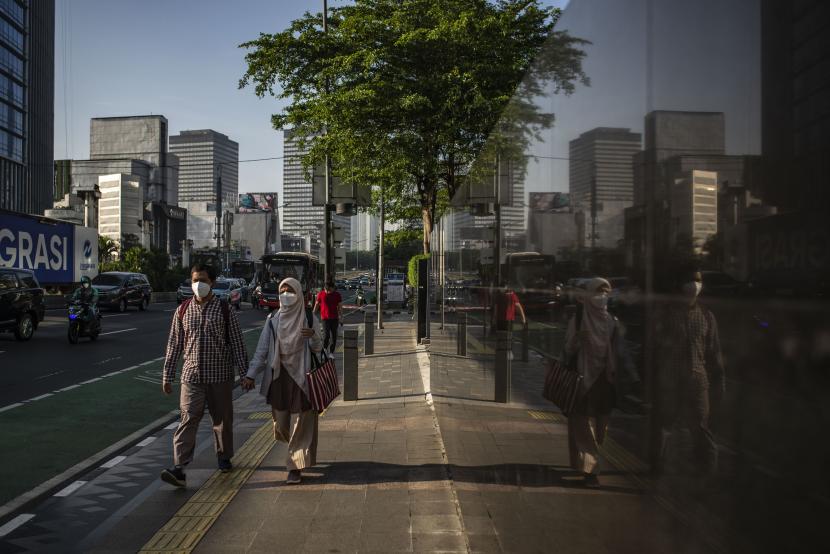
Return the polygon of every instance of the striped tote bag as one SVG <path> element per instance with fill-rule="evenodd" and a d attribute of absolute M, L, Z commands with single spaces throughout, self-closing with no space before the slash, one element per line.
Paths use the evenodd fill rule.
<path fill-rule="evenodd" d="M 583 378 L 577 371 L 570 370 L 567 366 L 558 360 L 554 359 L 549 362 L 543 390 L 543 397 L 552 402 L 559 407 L 563 414 L 567 416 L 573 411 L 577 398 L 579 388 Z"/>
<path fill-rule="evenodd" d="M 341 394 L 339 387 L 334 359 L 328 356 L 324 349 L 320 360 L 315 353 L 310 351 L 311 357 L 311 368 L 306 375 L 308 384 L 310 399 L 313 409 L 319 413 L 324 411 L 335 398 Z"/>

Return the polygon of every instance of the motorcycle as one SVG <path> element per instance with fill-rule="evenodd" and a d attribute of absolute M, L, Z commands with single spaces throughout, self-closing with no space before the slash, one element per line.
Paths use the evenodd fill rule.
<path fill-rule="evenodd" d="M 365 294 L 363 290 L 359 289 L 357 292 L 356 297 L 356 301 L 358 306 L 362 306 L 366 304 L 365 298 Z"/>
<path fill-rule="evenodd" d="M 79 337 L 85 336 L 94 341 L 98 338 L 101 330 L 101 315 L 97 310 L 93 310 L 89 303 L 75 301 L 68 305 L 68 318 L 69 322 L 68 335 L 68 339 L 71 344 L 77 344 Z"/>

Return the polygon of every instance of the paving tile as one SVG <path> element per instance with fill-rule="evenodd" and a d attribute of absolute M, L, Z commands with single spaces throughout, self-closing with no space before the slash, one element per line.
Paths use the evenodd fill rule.
<path fill-rule="evenodd" d="M 412 537 L 408 531 L 404 532 L 398 531 L 391 531 L 387 533 L 365 533 L 360 536 L 360 552 L 388 552 L 392 551 L 399 552 L 403 552 L 412 551 Z"/>
<path fill-rule="evenodd" d="M 413 551 L 418 552 L 467 552 L 467 547 L 465 537 L 459 532 L 455 533 L 413 533 L 412 537 L 413 543 Z"/>
<path fill-rule="evenodd" d="M 410 512 L 413 516 L 418 515 L 457 515 L 457 508 L 455 502 L 435 501 L 413 501 L 410 505 Z"/>
<path fill-rule="evenodd" d="M 496 535 L 494 534 L 476 534 L 467 532 L 467 541 L 469 542 L 470 552 L 477 553 L 484 553 L 488 554 L 493 553 L 501 553 L 503 551 Z"/>
<path fill-rule="evenodd" d="M 460 521 L 457 515 L 411 515 L 413 533 L 427 533 L 444 532 L 461 531 L 461 526 Z"/>

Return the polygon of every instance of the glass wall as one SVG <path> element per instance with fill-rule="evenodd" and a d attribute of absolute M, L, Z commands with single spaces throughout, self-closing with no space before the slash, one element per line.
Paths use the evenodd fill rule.
<path fill-rule="evenodd" d="M 665 551 L 685 549 L 684 536 L 706 536 L 706 548 L 723 551 L 804 551 L 823 543 L 822 520 L 830 505 L 829 448 L 820 438 L 830 422 L 830 248 L 827 117 L 818 107 L 830 101 L 830 59 L 826 38 L 830 14 L 824 2 L 570 1 L 553 34 L 500 117 L 432 234 L 430 347 L 432 388 L 442 425 L 459 426 L 458 404 L 478 406 L 467 430 L 488 428 L 503 463 L 511 466 L 506 483 L 546 473 L 554 484 L 564 475 L 599 472 L 602 486 L 616 486 L 620 474 L 680 520 Z M 546 378 L 556 365 L 580 375 L 576 401 L 567 418 L 543 393 Z M 599 469 L 551 453 L 554 443 L 568 435 L 571 456 L 586 454 L 577 444 L 587 436 L 600 437 L 607 421 L 608 439 L 599 443 Z M 447 447 L 461 461 L 464 448 L 480 448 L 485 435 L 460 435 Z M 585 79 L 560 67 L 568 48 L 578 48 Z M 538 440 L 518 441 L 516 436 L 539 433 Z M 528 459 L 561 461 L 523 466 Z M 641 520 L 640 533 L 654 531 Z"/>

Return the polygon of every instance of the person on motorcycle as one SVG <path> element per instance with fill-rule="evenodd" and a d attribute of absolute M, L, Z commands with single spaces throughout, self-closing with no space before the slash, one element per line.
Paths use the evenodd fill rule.
<path fill-rule="evenodd" d="M 72 302 L 81 302 L 88 305 L 91 311 L 90 315 L 94 317 L 97 316 L 97 305 L 99 297 L 98 291 L 92 286 L 90 278 L 86 276 L 82 276 L 80 287 L 73 292 L 72 298 Z"/>
<path fill-rule="evenodd" d="M 362 285 L 358 285 L 358 287 L 356 293 L 356 297 L 358 305 L 363 305 L 365 302 L 365 294 Z"/>

